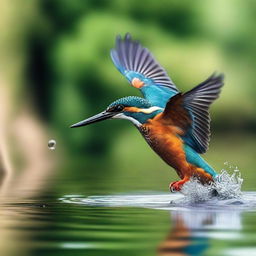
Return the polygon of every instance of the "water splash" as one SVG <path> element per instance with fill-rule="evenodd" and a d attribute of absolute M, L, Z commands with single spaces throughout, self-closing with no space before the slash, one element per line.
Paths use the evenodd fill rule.
<path fill-rule="evenodd" d="M 236 166 L 232 174 L 228 171 L 223 169 L 220 174 L 216 178 L 214 183 L 203 185 L 196 179 L 193 179 L 186 183 L 184 185 L 181 191 L 182 194 L 185 195 L 185 203 L 193 203 L 211 200 L 214 196 L 221 200 L 230 199 L 234 199 L 241 198 L 242 193 L 241 188 L 243 181 L 241 174 Z"/>
<path fill-rule="evenodd" d="M 193 179 L 186 183 L 184 185 L 180 193 L 162 193 L 156 192 L 148 194 L 148 193 L 114 195 L 105 195 L 84 197 L 81 195 L 66 195 L 58 200 L 63 202 L 88 206 L 119 207 L 137 207 L 176 211 L 190 211 L 196 209 L 202 211 L 221 211 L 225 210 L 238 211 L 256 211 L 256 192 L 241 192 L 241 188 L 243 180 L 239 171 L 235 166 L 232 171 L 222 170 L 216 179 L 215 182 L 209 185 L 202 185 L 197 179 Z"/>
<path fill-rule="evenodd" d="M 241 197 L 242 191 L 241 193 L 241 188 L 243 181 L 240 171 L 239 171 L 236 166 L 232 174 L 229 174 L 228 171 L 224 170 L 221 171 L 220 175 L 218 175 L 218 176 L 215 183 L 213 184 L 214 188 L 217 192 L 219 197 L 222 199 L 238 198 Z"/>

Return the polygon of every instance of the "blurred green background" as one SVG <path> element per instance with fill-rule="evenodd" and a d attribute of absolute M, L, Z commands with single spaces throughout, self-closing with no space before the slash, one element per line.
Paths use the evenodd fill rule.
<path fill-rule="evenodd" d="M 103 110 L 108 104 L 120 97 L 131 95 L 140 95 L 115 68 L 110 58 L 110 50 L 114 45 L 116 35 L 129 33 L 149 49 L 166 70 L 181 91 L 189 90 L 205 79 L 215 71 L 225 73 L 225 84 L 220 97 L 211 108 L 211 128 L 212 134 L 210 148 L 204 157 L 218 171 L 224 168 L 232 171 L 238 166 L 244 180 L 242 190 L 255 191 L 256 105 L 255 95 L 256 43 L 255 25 L 256 2 L 252 0 L 194 0 L 135 0 L 0 0 L 0 206 L 0 255 L 37 255 L 71 256 L 78 255 L 155 255 L 157 247 L 169 237 L 175 254 L 179 251 L 175 246 L 186 240 L 203 252 L 191 251 L 179 255 L 246 255 L 255 253 L 255 214 L 247 213 L 242 216 L 239 211 L 227 211 L 223 219 L 222 212 L 200 214 L 196 211 L 185 211 L 188 215 L 177 212 L 134 208 L 108 208 L 64 203 L 57 200 L 63 196 L 80 195 L 82 199 L 92 195 L 108 195 L 120 193 L 141 195 L 145 192 L 155 194 L 159 191 L 168 192 L 169 183 L 177 179 L 177 174 L 152 151 L 131 123 L 121 120 L 108 121 L 77 129 L 69 129 L 70 125 Z M 50 151 L 46 145 L 51 138 L 57 141 L 56 151 Z M 200 225 L 195 227 L 196 219 Z M 14 175 L 2 175 L 6 172 Z M 233 249 L 230 254 L 226 249 Z M 187 225 L 190 219 L 192 226 Z M 183 230 L 189 233 L 186 237 Z"/>
<path fill-rule="evenodd" d="M 103 122 L 83 128 L 71 130 L 68 126 L 101 111 L 111 102 L 117 98 L 129 95 L 140 95 L 112 65 L 109 53 L 114 44 L 116 35 L 130 32 L 132 36 L 152 51 L 157 60 L 165 67 L 174 82 L 181 91 L 186 91 L 201 82 L 215 71 L 225 73 L 225 85 L 220 97 L 211 107 L 212 127 L 212 138 L 209 150 L 205 157 L 218 171 L 225 167 L 223 163 L 227 161 L 240 169 L 245 179 L 246 190 L 253 188 L 256 119 L 255 82 L 256 55 L 255 34 L 256 6 L 255 1 L 229 0 L 204 1 L 156 0 L 141 1 L 103 0 L 79 0 L 9 1 L 1 1 L 0 15 L 1 38 L 0 43 L 1 74 L 6 78 L 11 95 L 10 100 L 13 107 L 11 118 L 25 104 L 39 117 L 49 134 L 57 140 L 57 149 L 61 166 L 60 175 L 74 181 L 72 192 L 78 192 L 83 187 L 90 187 L 99 193 L 110 186 L 106 180 L 111 180 L 111 190 L 121 191 L 141 189 L 166 190 L 170 180 L 176 179 L 176 174 L 154 154 L 131 124 L 120 120 Z M 64 192 L 65 187 L 59 184 L 54 187 L 60 194 Z"/>

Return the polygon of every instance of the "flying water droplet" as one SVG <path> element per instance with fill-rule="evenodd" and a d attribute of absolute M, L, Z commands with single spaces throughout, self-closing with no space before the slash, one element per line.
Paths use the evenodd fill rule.
<path fill-rule="evenodd" d="M 51 150 L 55 150 L 56 148 L 56 141 L 52 139 L 48 141 L 48 148 Z"/>

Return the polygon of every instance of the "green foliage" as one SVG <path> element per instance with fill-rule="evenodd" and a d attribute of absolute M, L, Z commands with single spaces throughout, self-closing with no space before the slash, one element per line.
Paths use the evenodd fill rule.
<path fill-rule="evenodd" d="M 128 1 L 116 0 L 110 1 L 104 0 L 90 1 L 74 0 L 76 1 L 60 0 L 54 1 L 44 0 L 39 6 L 43 19 L 45 29 L 36 32 L 41 37 L 31 37 L 31 49 L 36 46 L 36 58 L 40 59 L 44 56 L 42 64 L 43 68 L 35 78 L 41 81 L 42 76 L 47 78 L 41 86 L 47 90 L 43 96 L 40 90 L 34 92 L 43 102 L 50 97 L 52 99 L 47 111 L 42 103 L 41 108 L 45 116 L 65 137 L 68 145 L 74 145 L 79 151 L 84 150 L 88 153 L 93 152 L 104 154 L 117 135 L 130 127 L 124 122 L 106 122 L 71 131 L 67 129 L 69 125 L 101 111 L 111 102 L 117 98 L 129 95 L 139 95 L 116 70 L 110 59 L 109 52 L 114 45 L 114 41 L 117 34 L 123 35 L 128 32 L 150 49 L 159 62 L 164 66 L 180 90 L 184 91 L 190 89 L 210 75 L 215 71 L 224 72 L 226 76 L 225 85 L 220 98 L 212 108 L 213 126 L 220 131 L 230 129 L 246 129 L 252 130 L 256 127 L 255 118 L 256 112 L 254 96 L 255 90 L 254 80 L 255 58 L 255 45 L 254 32 L 255 17 L 253 13 L 255 6 L 253 1 L 244 2 L 239 0 L 215 1 L 171 1 L 167 0 L 157 1 L 153 0 L 143 1 L 132 0 Z M 45 37 L 45 46 L 37 44 Z"/>

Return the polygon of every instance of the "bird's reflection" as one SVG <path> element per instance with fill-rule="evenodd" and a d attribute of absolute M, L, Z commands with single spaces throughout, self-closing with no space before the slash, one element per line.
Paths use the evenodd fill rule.
<path fill-rule="evenodd" d="M 173 225 L 164 241 L 160 243 L 157 249 L 157 256 L 183 256 L 196 255 L 198 256 L 203 255 L 209 246 L 209 242 L 210 238 L 215 236 L 214 230 L 240 230 L 241 228 L 240 212 L 236 211 L 231 212 L 227 211 L 220 212 L 204 211 L 190 210 L 192 211 L 176 211 L 170 212 Z M 218 235 L 220 239 L 221 238 L 219 233 Z"/>

